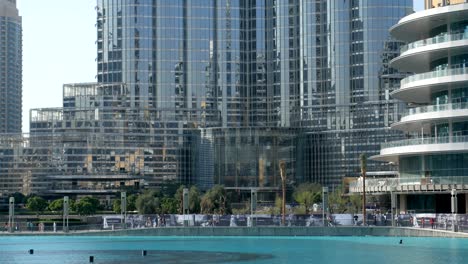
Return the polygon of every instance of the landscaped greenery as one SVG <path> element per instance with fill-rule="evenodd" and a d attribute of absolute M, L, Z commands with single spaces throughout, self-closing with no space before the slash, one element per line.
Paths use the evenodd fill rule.
<path fill-rule="evenodd" d="M 221 185 L 216 185 L 203 193 L 196 187 L 179 185 L 173 182 L 166 182 L 159 189 L 147 190 L 140 193 L 128 194 L 126 211 L 130 213 L 149 214 L 183 214 L 183 188 L 189 188 L 189 213 L 213 214 L 250 213 L 250 200 L 244 195 L 242 200 L 236 191 L 228 191 Z M 293 206 L 289 212 L 300 214 L 311 214 L 314 203 L 320 205 L 322 201 L 322 186 L 315 183 L 304 183 L 294 187 L 288 195 L 286 202 Z M 17 204 L 23 203 L 26 209 L 18 209 L 17 214 L 35 214 L 38 218 L 40 214 L 59 215 L 63 214 L 63 198 L 50 201 L 36 195 L 26 196 L 18 193 L 13 195 Z M 357 194 L 349 196 L 345 194 L 342 185 L 332 189 L 328 194 L 329 208 L 330 213 L 359 213 L 362 207 L 362 197 Z M 70 213 L 85 216 L 100 213 L 107 213 L 111 210 L 116 213 L 120 213 L 122 201 L 118 198 L 114 199 L 111 208 L 105 208 L 98 199 L 91 197 L 85 197 L 77 200 L 69 199 Z M 256 213 L 280 214 L 281 210 L 281 198 L 278 194 L 273 202 L 269 202 L 270 206 L 257 208 Z M 236 210 L 230 206 L 234 203 Z M 295 201 L 298 205 L 294 206 Z"/>

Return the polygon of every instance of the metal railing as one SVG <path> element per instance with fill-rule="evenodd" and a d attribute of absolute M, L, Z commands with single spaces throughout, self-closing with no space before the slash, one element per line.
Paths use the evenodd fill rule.
<path fill-rule="evenodd" d="M 446 111 L 451 110 L 455 110 L 468 109 L 468 103 L 462 102 L 464 103 L 439 104 L 441 105 L 431 105 L 413 108 L 411 108 L 402 113 L 402 117 L 405 117 L 410 115 L 426 113 L 433 112 Z"/>
<path fill-rule="evenodd" d="M 450 76 L 457 75 L 468 74 L 468 65 L 466 64 L 454 64 L 456 65 L 451 65 L 450 68 L 445 69 L 441 70 L 437 70 L 409 76 L 401 80 L 401 84 L 402 86 L 412 82 L 428 79 L 440 77 Z"/>
<path fill-rule="evenodd" d="M 408 44 L 406 45 L 401 46 L 400 51 L 400 53 L 403 53 L 411 49 L 422 47 L 435 44 L 447 42 L 451 41 L 455 41 L 459 40 L 468 39 L 468 32 L 462 32 L 464 33 L 450 34 L 445 34 L 439 35 L 434 37 L 416 41 Z"/>
<path fill-rule="evenodd" d="M 416 138 L 403 140 L 384 143 L 381 146 L 382 149 L 397 147 L 409 146 L 414 145 L 438 144 L 455 143 L 463 143 L 468 142 L 468 136 L 454 136 L 450 137 L 446 136 L 444 137 L 436 137 Z"/>
<path fill-rule="evenodd" d="M 259 214 L 257 215 L 205 215 L 204 221 L 191 222 L 189 225 L 177 222 L 169 222 L 172 215 L 165 215 L 168 222 L 162 225 L 132 225 L 114 224 L 110 227 L 104 228 L 102 224 L 83 224 L 70 226 L 66 233 L 84 233 L 104 231 L 116 231 L 124 229 L 150 229 L 184 227 L 212 228 L 223 227 L 276 227 L 281 226 L 281 215 L 271 215 Z M 446 230 L 453 230 L 454 224 L 459 232 L 468 232 L 468 215 L 464 214 L 446 214 L 424 213 L 403 214 L 393 215 L 397 227 L 407 227 Z M 362 226 L 362 214 L 330 214 L 323 220 L 322 214 L 315 213 L 306 215 L 288 214 L 286 217 L 285 227 L 319 227 L 324 225 L 329 227 L 340 226 Z M 40 224 L 36 224 L 29 226 L 23 222 L 19 222 L 18 226 L 14 228 L 13 233 L 46 234 L 63 233 L 63 229 L 61 223 L 56 223 L 55 228 L 52 223 Z M 383 212 L 378 209 L 374 212 L 369 212 L 366 217 L 366 222 L 368 226 L 392 226 L 392 214 Z M 8 233 L 8 230 L 1 230 L 0 232 Z M 232 222 L 234 217 L 235 223 Z"/>
<path fill-rule="evenodd" d="M 392 189 L 396 191 L 398 186 L 409 185 L 455 185 L 453 184 L 462 185 L 468 185 L 468 176 L 427 176 L 423 177 L 419 176 L 409 177 L 402 176 L 404 177 L 392 178 L 375 178 L 377 179 L 366 178 L 366 191 L 376 190 L 376 189 L 384 187 L 389 191 Z M 351 192 L 362 192 L 362 180 L 361 178 L 349 183 L 349 187 Z"/>
<path fill-rule="evenodd" d="M 400 183 L 399 178 L 382 178 L 372 179 L 366 178 L 366 190 L 371 188 L 378 187 L 386 187 L 384 186 L 394 187 L 398 186 Z M 349 183 L 349 185 L 350 189 L 359 190 L 363 191 L 362 190 L 362 178 L 360 179 Z"/>

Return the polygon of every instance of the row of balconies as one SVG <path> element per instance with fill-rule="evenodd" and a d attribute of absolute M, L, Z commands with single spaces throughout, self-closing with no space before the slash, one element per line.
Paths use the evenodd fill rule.
<path fill-rule="evenodd" d="M 462 122 L 468 119 L 468 103 L 464 102 L 466 98 L 449 99 L 448 104 L 430 105 L 434 94 L 441 91 L 451 91 L 455 89 L 468 87 L 468 62 L 463 61 L 463 56 L 468 53 L 468 31 L 457 33 L 443 33 L 435 37 L 427 38 L 434 29 L 446 25 L 450 32 L 450 24 L 467 20 L 468 10 L 468 5 L 451 6 L 414 13 L 400 20 L 398 24 L 391 28 L 392 35 L 398 39 L 409 42 L 409 43 L 401 47 L 401 55 L 391 61 L 391 66 L 401 71 L 414 72 L 415 74 L 402 79 L 400 88 L 392 93 L 392 97 L 421 106 L 412 108 L 403 113 L 400 121 L 392 124 L 392 128 L 407 132 L 427 131 L 431 129 L 431 124 L 445 122 L 450 124 L 450 130 L 449 135 L 411 138 L 382 144 L 380 155 L 373 157 L 378 160 L 398 163 L 400 156 L 433 154 L 464 152 L 468 150 L 468 136 L 450 131 L 453 122 Z M 443 69 L 433 70 L 433 62 L 446 59 L 448 65 Z M 428 182 L 422 184 L 419 179 L 409 185 L 433 185 L 443 183 Z M 392 187 L 398 187 L 402 191 L 418 191 L 423 189 L 404 190 L 399 187 L 401 183 Z M 385 190 L 384 185 L 373 187 L 377 190 Z M 445 188 L 441 186 L 434 189 L 441 190 Z M 453 64 L 455 56 L 459 61 Z M 465 185 L 468 186 L 468 179 Z M 425 39 L 420 38 L 425 35 Z"/>

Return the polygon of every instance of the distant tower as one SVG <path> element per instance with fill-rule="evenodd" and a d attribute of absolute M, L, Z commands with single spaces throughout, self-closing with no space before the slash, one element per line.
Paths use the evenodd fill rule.
<path fill-rule="evenodd" d="M 16 0 L 0 0 L 0 133 L 17 133 L 21 132 L 22 118 L 22 23 L 16 7 Z"/>

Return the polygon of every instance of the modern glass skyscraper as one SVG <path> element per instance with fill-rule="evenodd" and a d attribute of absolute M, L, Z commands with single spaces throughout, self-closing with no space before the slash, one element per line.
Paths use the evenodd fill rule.
<path fill-rule="evenodd" d="M 380 144 L 389 140 L 401 137 L 401 133 L 389 130 L 389 126 L 398 119 L 404 105 L 389 97 L 389 93 L 399 88 L 399 81 L 405 76 L 389 66 L 390 60 L 398 55 L 401 43 L 391 38 L 387 30 L 402 17 L 412 11 L 412 1 L 393 1 L 389 0 L 371 1 L 306 1 L 308 6 L 302 9 L 305 13 L 301 16 L 307 24 L 301 37 L 307 44 L 302 46 L 304 62 L 301 96 L 301 108 L 300 119 L 304 135 L 301 140 L 306 147 L 303 160 L 304 164 L 300 166 L 308 180 L 334 185 L 339 184 L 343 176 L 359 176 L 360 172 L 358 156 L 364 152 L 369 156 L 378 154 Z M 394 167 L 389 164 L 369 162 L 368 167 L 369 174 L 382 175 L 396 174 Z"/>
<path fill-rule="evenodd" d="M 358 155 L 365 152 L 370 156 L 378 153 L 381 143 L 401 137 L 401 133 L 389 130 L 390 124 L 397 120 L 404 105 L 390 98 L 388 94 L 399 88 L 399 82 L 404 76 L 389 66 L 388 62 L 398 54 L 401 43 L 389 37 L 388 29 L 402 17 L 412 11 L 412 0 L 390 0 L 368 1 L 353 0 L 327 1 L 321 0 L 309 1 L 291 0 L 287 1 L 251 0 L 149 1 L 98 0 L 98 82 L 123 82 L 128 84 L 136 108 L 143 109 L 155 109 L 162 120 L 176 120 L 193 128 L 278 128 L 297 129 L 301 144 L 298 161 L 294 165 L 301 175 L 298 180 L 316 181 L 328 184 L 339 184 L 342 176 L 355 176 L 359 174 Z M 388 164 L 370 162 L 368 170 L 386 174 L 395 173 L 395 169 Z"/>
<path fill-rule="evenodd" d="M 21 18 L 16 7 L 16 0 L 0 0 L 0 133 L 21 133 L 22 121 L 22 31 Z"/>
<path fill-rule="evenodd" d="M 416 73 L 402 80 L 400 89 L 393 91 L 392 96 L 408 103 L 409 107 L 400 120 L 392 125 L 393 129 L 405 132 L 407 139 L 383 144 L 379 155 L 374 159 L 399 164 L 399 176 L 398 181 L 386 183 L 380 187 L 386 187 L 388 192 L 391 187 L 399 194 L 399 210 L 433 213 L 465 213 L 468 208 L 467 183 L 468 168 L 468 1 L 428 1 L 427 10 L 415 13 L 403 18 L 391 28 L 392 35 L 399 39 L 404 40 L 407 44 L 401 48 L 401 55 L 390 62 L 395 68 Z M 450 206 L 452 189 L 458 192 L 458 210 Z M 366 191 L 376 192 L 381 190 L 370 188 Z"/>
<path fill-rule="evenodd" d="M 97 44 L 98 84 L 81 84 L 65 85 L 63 107 L 56 109 L 37 109 L 32 111 L 31 133 L 27 139 L 5 139 L 5 170 L 27 176 L 32 190 L 45 190 L 54 194 L 114 194 L 122 187 L 139 186 L 157 187 L 164 179 L 175 179 L 207 188 L 218 183 L 230 188 L 247 189 L 254 187 L 276 190 L 280 187 L 279 161 L 285 161 L 288 184 L 309 181 L 338 186 L 344 176 L 358 176 L 358 154 L 366 153 L 370 156 L 378 153 L 381 143 L 398 138 L 401 134 L 390 130 L 389 125 L 398 119 L 401 111 L 400 103 L 387 95 L 397 89 L 402 75 L 390 67 L 388 62 L 398 55 L 400 43 L 389 36 L 388 29 L 412 9 L 412 0 L 332 0 L 97 0 Z M 369 162 L 369 174 L 391 174 L 395 171 L 389 164 Z M 21 151 L 11 149 L 13 141 L 22 149 L 24 166 L 16 168 L 13 162 Z M 38 159 L 36 153 L 45 153 Z"/>

